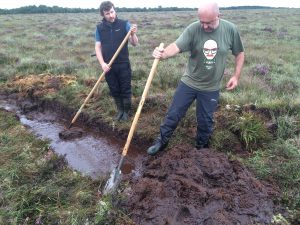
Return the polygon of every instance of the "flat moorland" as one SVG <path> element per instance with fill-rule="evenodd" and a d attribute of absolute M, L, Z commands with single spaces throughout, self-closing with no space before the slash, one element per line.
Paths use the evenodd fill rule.
<path fill-rule="evenodd" d="M 266 9 L 262 10 L 226 10 L 221 12 L 223 18 L 236 24 L 240 32 L 244 45 L 246 58 L 239 87 L 230 93 L 224 89 L 224 83 L 228 80 L 234 69 L 234 58 L 229 55 L 221 89 L 221 97 L 216 115 L 215 128 L 211 141 L 211 148 L 223 153 L 231 159 L 238 160 L 253 172 L 257 178 L 277 185 L 281 191 L 281 195 L 275 201 L 287 209 L 286 219 L 281 214 L 274 219 L 289 224 L 299 222 L 300 196 L 300 79 L 300 9 Z M 79 14 L 52 14 L 0 15 L 0 86 L 2 91 L 15 92 L 22 96 L 56 101 L 75 110 L 79 108 L 103 71 L 95 58 L 90 56 L 94 51 L 94 29 L 100 18 L 97 13 Z M 138 25 L 139 46 L 129 47 L 133 76 L 132 82 L 133 92 L 133 102 L 132 115 L 136 110 L 153 62 L 152 50 L 161 43 L 169 44 L 175 40 L 189 23 L 197 20 L 196 12 L 179 12 L 120 13 L 118 16 Z M 174 58 L 159 62 L 157 70 L 141 115 L 135 135 L 150 142 L 156 137 L 162 120 L 170 103 L 173 93 L 184 70 L 188 55 L 184 53 Z M 14 187 L 18 186 L 17 180 L 23 175 L 9 167 L 3 167 L 1 190 L 6 190 L 5 194 L 0 191 L 0 206 L 6 213 L 0 214 L 0 223 L 9 218 L 13 225 L 24 222 L 32 215 L 39 219 L 39 213 L 45 215 L 46 209 L 41 206 L 48 203 L 45 186 L 37 186 L 37 193 L 42 193 L 41 204 L 35 206 L 41 211 L 30 209 L 30 216 L 23 209 L 30 206 L 30 195 L 23 199 L 21 206 L 17 204 L 22 198 L 23 192 L 14 193 Z M 97 185 L 91 181 L 85 181 L 84 191 L 80 192 L 80 187 L 74 192 L 82 202 L 67 200 L 74 207 L 92 207 L 88 211 L 88 218 L 97 217 L 97 221 L 102 221 L 111 216 L 113 205 L 108 204 L 109 200 L 95 201 L 90 190 Z M 112 125 L 115 109 L 105 81 L 84 109 L 90 118 L 100 118 L 103 123 Z M 15 138 L 24 135 L 18 128 L 18 124 L 11 118 L 6 122 L 7 114 L 1 112 L 0 146 L 7 162 L 8 158 L 15 158 L 7 151 L 20 151 L 19 143 L 13 142 L 15 147 L 7 148 L 7 143 L 16 139 L 23 143 L 24 140 Z M 184 144 L 193 145 L 196 126 L 195 107 L 192 106 L 174 134 L 169 149 Z M 55 215 L 63 221 L 72 224 L 81 224 L 87 211 L 80 211 L 77 215 L 70 213 L 59 214 L 60 206 L 57 202 L 59 198 L 54 190 L 52 198 L 57 200 L 52 209 L 54 214 L 49 213 L 48 219 Z M 47 176 L 53 176 L 61 182 L 56 176 L 45 172 L 47 168 L 58 170 L 59 166 L 50 160 L 44 160 L 42 166 L 34 167 L 36 171 L 43 170 Z M 47 154 L 48 148 L 44 142 L 37 142 L 26 135 L 26 141 L 30 142 L 35 152 L 37 147 Z M 117 131 L 128 132 L 131 123 L 117 123 Z M 130 222 L 130 218 L 119 212 L 113 215 L 123 219 L 121 223 Z M 37 174 L 26 171 L 27 182 Z M 79 177 L 69 177 L 71 186 L 78 181 Z M 29 154 L 16 160 L 29 160 Z M 58 187 L 48 186 L 51 190 Z M 7 205 L 9 201 L 17 203 Z"/>

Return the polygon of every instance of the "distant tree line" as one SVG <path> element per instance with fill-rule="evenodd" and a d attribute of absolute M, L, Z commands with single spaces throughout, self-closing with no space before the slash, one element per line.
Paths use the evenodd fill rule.
<path fill-rule="evenodd" d="M 51 7 L 49 7 L 45 5 L 38 5 L 40 6 L 30 5 L 32 6 L 28 6 L 12 9 L 0 9 L 0 14 L 21 14 L 54 13 L 83 13 L 98 12 L 98 9 L 92 8 L 88 9 L 78 8 L 67 8 L 55 6 Z M 186 11 L 195 10 L 195 8 L 189 8 L 167 7 L 163 7 L 159 6 L 156 8 L 128 8 L 122 7 L 120 8 L 116 7 L 117 12 L 151 12 L 158 11 L 156 12 L 163 11 Z M 232 7 L 220 8 L 223 10 L 229 9 L 233 10 L 250 9 L 263 9 L 270 8 L 272 7 L 254 6 L 235 6 L 237 7 Z"/>
<path fill-rule="evenodd" d="M 55 6 L 51 7 L 49 7 L 45 5 L 38 5 L 40 6 L 30 5 L 32 6 L 28 6 L 12 9 L 0 9 L 0 14 L 27 14 L 54 13 L 81 13 L 94 12 L 98 10 L 92 8 L 92 9 L 72 8 L 67 8 Z"/>

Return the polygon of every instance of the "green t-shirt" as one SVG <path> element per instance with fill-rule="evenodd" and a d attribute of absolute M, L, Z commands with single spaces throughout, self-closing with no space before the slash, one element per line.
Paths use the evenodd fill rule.
<path fill-rule="evenodd" d="M 208 91 L 212 91 L 219 90 L 221 81 L 223 76 L 226 64 L 226 58 L 229 50 L 231 50 L 232 54 L 236 55 L 244 51 L 243 45 L 237 29 L 234 24 L 220 18 L 219 26 L 212 32 L 206 32 L 202 29 L 199 21 L 193 23 L 188 26 L 175 42 L 177 46 L 182 52 L 189 51 L 190 55 L 186 69 L 181 79 L 185 84 L 197 90 Z"/>

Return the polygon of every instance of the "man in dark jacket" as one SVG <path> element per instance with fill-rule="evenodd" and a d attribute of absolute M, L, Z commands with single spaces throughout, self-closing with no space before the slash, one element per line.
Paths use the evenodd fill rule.
<path fill-rule="evenodd" d="M 129 42 L 135 47 L 138 43 L 138 37 L 136 36 L 137 28 L 136 24 L 131 24 L 127 21 L 118 19 L 112 2 L 108 1 L 103 1 L 100 6 L 100 14 L 103 18 L 101 22 L 97 25 L 95 35 L 95 50 L 97 58 L 102 68 L 105 73 L 105 77 L 109 87 L 111 96 L 114 98 L 118 111 L 115 119 L 119 121 L 121 120 L 128 121 L 128 114 L 131 107 L 131 68 L 129 59 L 128 42 L 124 46 L 110 68 L 108 64 L 125 37 L 130 30 Z"/>

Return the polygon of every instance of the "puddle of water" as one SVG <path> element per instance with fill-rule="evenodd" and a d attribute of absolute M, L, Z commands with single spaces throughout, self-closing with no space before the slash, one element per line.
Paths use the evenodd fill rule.
<path fill-rule="evenodd" d="M 85 133 L 82 137 L 70 140 L 63 140 L 59 138 L 59 133 L 65 130 L 65 126 L 57 121 L 58 116 L 51 112 L 39 113 L 41 112 L 33 112 L 23 115 L 15 104 L 6 100 L 0 99 L 0 107 L 8 111 L 13 112 L 19 116 L 21 123 L 27 127 L 39 138 L 49 140 L 51 148 L 59 155 L 64 155 L 66 160 L 71 168 L 93 178 L 93 179 L 110 174 L 113 169 L 118 165 L 121 154 L 123 143 L 118 143 L 116 140 L 105 137 L 97 136 L 87 133 Z M 122 169 L 122 173 L 132 173 L 136 176 L 140 176 L 139 172 L 141 167 L 139 163 L 137 151 L 134 147 L 132 153 L 128 155 L 129 158 Z"/>
<path fill-rule="evenodd" d="M 16 109 L 18 109 L 16 105 L 9 104 L 7 101 L 0 99 L 0 108 L 7 110 L 5 111 L 14 112 L 18 110 Z"/>

